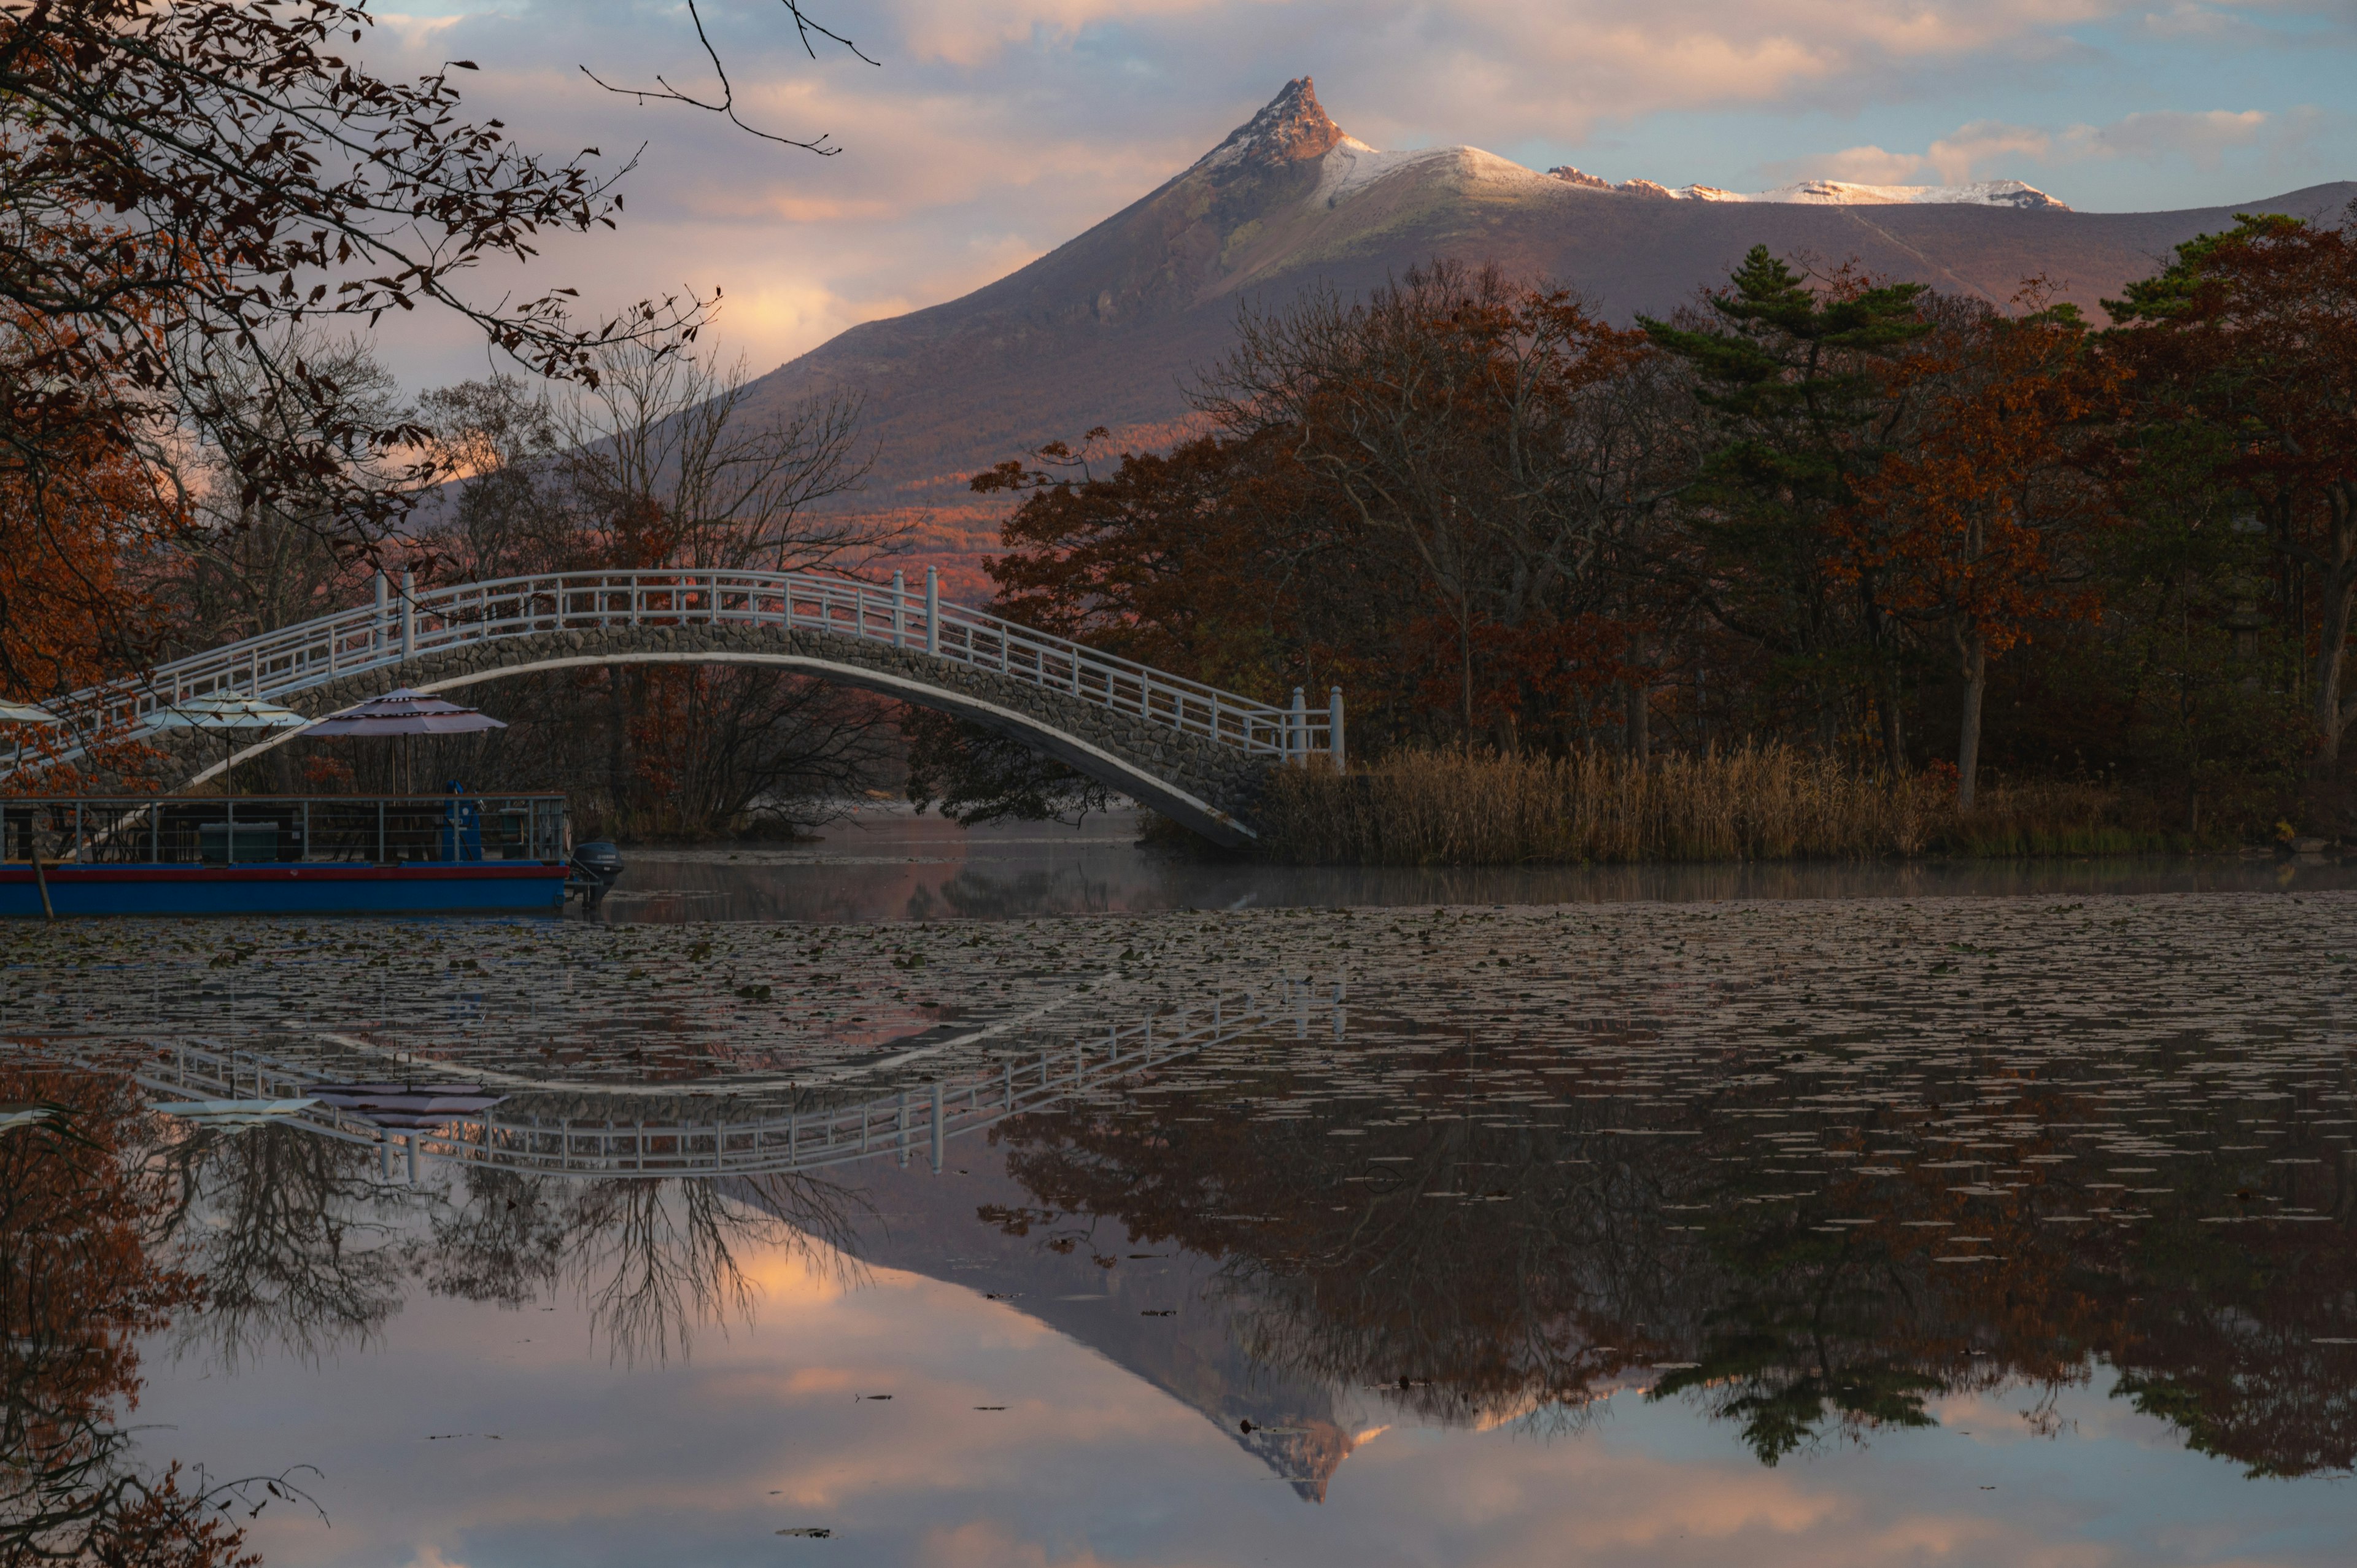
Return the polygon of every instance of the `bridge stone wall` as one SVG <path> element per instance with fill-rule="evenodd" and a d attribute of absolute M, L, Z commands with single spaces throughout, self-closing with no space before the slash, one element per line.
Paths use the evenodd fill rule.
<path fill-rule="evenodd" d="M 446 691 L 532 670 L 623 662 L 735 662 L 779 664 L 970 719 L 1041 751 L 1178 821 L 1218 843 L 1241 846 L 1255 837 L 1249 824 L 1276 762 L 1041 685 L 871 639 L 770 625 L 690 622 L 634 628 L 570 629 L 499 638 L 434 651 L 296 692 L 276 694 L 273 700 L 314 717 L 403 686 Z M 177 736 L 173 749 L 198 768 L 220 762 L 223 744 L 218 736 Z"/>

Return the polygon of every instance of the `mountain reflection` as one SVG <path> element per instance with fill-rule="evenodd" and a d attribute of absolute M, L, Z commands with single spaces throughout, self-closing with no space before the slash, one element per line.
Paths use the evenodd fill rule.
<path fill-rule="evenodd" d="M 1037 1207 L 985 1212 L 985 1221 L 1043 1234 L 1109 1216 L 1142 1244 L 1170 1243 L 1219 1262 L 1212 1287 L 1256 1363 L 1343 1388 L 1375 1388 L 1391 1406 L 1443 1423 L 1575 1425 L 1600 1395 L 1641 1386 L 1650 1400 L 1684 1398 L 1736 1429 L 1762 1464 L 1883 1429 L 1932 1424 L 1934 1400 L 2026 1389 L 2029 1430 L 2051 1435 L 2055 1395 L 2108 1364 L 2119 1396 L 2173 1425 L 2188 1445 L 2268 1477 L 2348 1470 L 2357 1456 L 2357 1272 L 2346 1164 L 2235 1143 L 2244 1105 L 2175 1106 L 2170 1135 L 2208 1154 L 2172 1161 L 2164 1187 L 2149 1165 L 2089 1170 L 2088 1128 L 2108 1124 L 2102 1096 L 1967 1058 L 1914 1075 L 1903 1103 L 1801 1105 L 1781 1075 L 1730 1059 L 1707 1090 L 1673 1103 L 1643 1081 L 1609 1093 L 1533 1091 L 1511 1115 L 1492 1092 L 1501 1060 L 1464 1036 L 1383 1053 L 1384 1090 L 1353 1094 L 1342 1055 L 1279 1051 L 1225 1073 L 1135 1083 L 1127 1096 L 1016 1119 L 992 1134 Z"/>

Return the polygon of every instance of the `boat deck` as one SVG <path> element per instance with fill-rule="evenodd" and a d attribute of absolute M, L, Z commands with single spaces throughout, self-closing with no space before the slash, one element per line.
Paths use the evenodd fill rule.
<path fill-rule="evenodd" d="M 571 845 L 565 799 L 554 793 L 443 796 L 77 797 L 0 800 L 0 917 L 466 911 L 554 912 L 565 903 Z"/>

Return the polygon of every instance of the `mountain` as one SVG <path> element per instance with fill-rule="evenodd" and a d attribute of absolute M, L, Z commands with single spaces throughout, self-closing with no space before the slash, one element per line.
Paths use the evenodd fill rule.
<path fill-rule="evenodd" d="M 905 1166 L 881 1156 L 833 1173 L 847 1206 L 862 1216 L 849 1250 L 861 1263 L 933 1278 L 994 1300 L 1095 1352 L 1201 1416 L 1309 1503 L 1320 1503 L 1343 1460 L 1400 1416 L 1381 1396 L 1255 1361 L 1243 1348 L 1248 1337 L 1240 1320 L 1254 1305 L 1223 1276 L 1220 1262 L 1166 1241 L 1149 1246 L 1109 1216 L 1067 1216 L 1090 1234 L 1086 1249 L 984 1219 L 985 1212 L 1036 1215 L 1039 1198 L 1006 1172 L 1005 1145 L 977 1140 L 956 1147 L 956 1164 L 936 1176 L 921 1160 Z M 776 1214 L 770 1193 L 756 1182 L 726 1187 L 731 1196 Z"/>
<path fill-rule="evenodd" d="M 2183 239 L 2231 226 L 2237 209 L 2330 216 L 2357 199 L 2357 182 L 2328 184 L 2228 207 L 2149 213 L 2083 213 L 2018 180 L 1951 187 L 1879 187 L 1813 180 L 1755 195 L 1632 179 L 1616 186 L 1566 166 L 1542 173 L 1469 145 L 1383 153 L 1349 135 L 1325 113 L 1306 76 L 1164 186 L 1028 265 L 958 300 L 851 328 L 759 381 L 755 397 L 774 407 L 817 390 L 860 393 L 879 455 L 861 509 L 931 517 L 916 560 L 948 563 L 959 592 L 978 592 L 973 553 L 989 548 L 1003 505 L 971 496 L 964 478 L 1000 460 L 1102 424 L 1130 447 L 1161 445 L 1187 427 L 1186 385 L 1229 348 L 1239 306 L 1272 306 L 1321 285 L 1354 295 L 1437 255 L 1500 265 L 1514 275 L 1567 284 L 1616 321 L 1672 309 L 1722 278 L 1752 244 L 1834 263 L 1854 258 L 1869 273 L 2005 303 L 2033 275 L 2092 313 L 2127 280 L 2148 274 Z"/>

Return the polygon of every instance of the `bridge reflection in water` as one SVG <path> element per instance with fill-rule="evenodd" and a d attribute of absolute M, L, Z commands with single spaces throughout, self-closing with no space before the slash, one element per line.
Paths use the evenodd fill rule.
<path fill-rule="evenodd" d="M 998 1049 L 864 1100 L 802 1105 L 828 1097 L 828 1083 L 888 1074 L 915 1059 L 975 1047 L 993 1033 L 987 1028 L 869 1063 L 827 1069 L 817 1080 L 786 1083 L 795 1103 L 782 1113 L 726 1115 L 726 1092 L 710 1095 L 715 1113 L 700 1120 L 561 1114 L 530 1110 L 531 1090 L 447 1118 L 407 1113 L 388 1117 L 318 1097 L 320 1069 L 250 1050 L 221 1050 L 185 1041 L 159 1047 L 135 1077 L 143 1087 L 187 1104 L 294 1105 L 271 1120 L 345 1143 L 374 1145 L 386 1180 L 400 1163 L 414 1185 L 425 1160 L 532 1174 L 611 1178 L 754 1176 L 811 1172 L 888 1154 L 905 1165 L 921 1149 L 936 1174 L 943 1168 L 947 1144 L 1026 1113 L 1036 1112 L 1290 1020 L 1297 1036 L 1307 1036 L 1315 1020 L 1340 1040 L 1346 1027 L 1342 986 L 1302 978 L 1217 996 L 1208 1003 L 1108 1024 L 1102 1033 L 1022 1053 Z M 456 1095 L 479 1085 L 423 1077 L 404 1087 Z M 644 1097 L 615 1095 L 638 1110 Z M 523 1106 L 500 1113 L 511 1097 Z"/>

